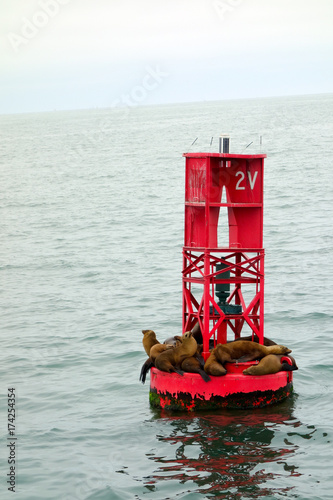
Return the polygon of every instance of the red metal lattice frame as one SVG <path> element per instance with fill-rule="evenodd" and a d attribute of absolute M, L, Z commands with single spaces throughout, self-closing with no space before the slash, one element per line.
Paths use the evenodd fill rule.
<path fill-rule="evenodd" d="M 229 251 L 231 249 L 196 249 L 183 247 L 183 331 L 189 331 L 198 321 L 203 335 L 203 343 L 204 357 L 208 357 L 210 339 L 214 338 L 214 344 L 227 342 L 224 333 L 227 325 L 232 331 L 237 339 L 240 335 L 244 324 L 248 324 L 254 334 L 258 335 L 259 339 L 263 343 L 264 315 L 263 307 L 264 287 L 264 250 Z M 242 314 L 225 314 L 219 306 L 214 296 L 214 286 L 218 283 L 229 283 L 234 286 L 227 300 L 228 305 L 233 302 L 242 306 Z M 246 284 L 252 284 L 254 288 L 254 295 L 247 304 L 241 288 Z M 192 290 L 192 284 L 201 285 L 201 300 L 198 300 Z M 226 266 L 223 271 L 217 272 L 215 267 L 218 262 Z M 230 271 L 230 278 L 224 280 L 223 275 L 226 271 Z M 225 254 L 222 258 L 221 253 Z"/>

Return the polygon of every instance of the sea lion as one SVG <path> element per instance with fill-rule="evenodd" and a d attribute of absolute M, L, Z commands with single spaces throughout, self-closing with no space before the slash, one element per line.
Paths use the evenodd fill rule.
<path fill-rule="evenodd" d="M 143 335 L 144 335 L 142 340 L 143 346 L 148 356 L 150 356 L 150 350 L 152 346 L 156 344 L 160 344 L 160 342 L 156 339 L 156 335 L 154 331 L 150 330 L 142 330 Z"/>
<path fill-rule="evenodd" d="M 192 373 L 196 373 L 200 374 L 204 381 L 207 382 L 211 380 L 209 376 L 203 369 L 202 365 L 198 359 L 196 357 L 192 356 L 187 358 L 183 361 L 181 365 L 181 369 L 185 372 Z"/>
<path fill-rule="evenodd" d="M 164 342 L 164 344 L 167 344 L 176 346 L 177 342 L 176 338 L 174 337 L 176 336 L 171 336 L 173 337 L 168 337 Z"/>
<path fill-rule="evenodd" d="M 292 356 L 279 355 L 273 354 L 269 354 L 261 359 L 258 365 L 254 365 L 242 371 L 244 375 L 253 375 L 257 376 L 262 375 L 273 374 L 277 373 L 281 371 L 292 371 L 298 369 L 295 360 Z"/>
<path fill-rule="evenodd" d="M 197 350 L 194 356 L 187 358 L 182 362 L 181 367 L 182 370 L 189 373 L 199 373 L 206 383 L 207 382 L 211 379 L 210 378 L 206 372 L 204 370 L 204 359 L 202 356 L 202 352 L 203 348 L 202 344 L 197 346 Z"/>
<path fill-rule="evenodd" d="M 255 342 L 239 340 L 228 344 L 218 344 L 214 350 L 216 358 L 222 365 L 226 362 L 234 362 L 237 360 L 242 362 L 255 360 L 256 359 L 260 359 L 269 354 L 280 354 L 284 355 L 293 352 L 288 348 L 281 345 L 265 346 Z"/>
<path fill-rule="evenodd" d="M 155 360 L 158 355 L 165 351 L 165 350 L 174 348 L 174 346 L 170 344 L 156 344 L 151 347 L 150 351 L 150 355 L 149 357 L 142 366 L 139 379 L 144 385 L 145 382 L 147 373 L 154 365 L 155 367 Z M 179 340 L 177 342 L 180 344 Z"/>
<path fill-rule="evenodd" d="M 226 374 L 227 370 L 220 364 L 215 355 L 215 347 L 211 352 L 209 357 L 206 361 L 204 367 L 204 371 L 208 374 L 214 376 L 221 376 Z"/>
<path fill-rule="evenodd" d="M 156 344 L 152 346 L 150 350 L 150 356 L 149 356 L 153 363 L 155 363 L 156 357 L 163 352 L 168 349 L 171 349 L 175 347 L 171 344 Z"/>
<path fill-rule="evenodd" d="M 175 338 L 181 342 L 181 344 L 172 349 L 167 350 L 158 355 L 155 361 L 155 365 L 159 370 L 164 371 L 169 373 L 174 372 L 178 373 L 183 376 L 183 372 L 180 368 L 183 361 L 187 358 L 194 356 L 197 350 L 197 344 L 196 340 L 192 336 L 192 332 L 185 332 L 184 336 L 176 336 Z"/>

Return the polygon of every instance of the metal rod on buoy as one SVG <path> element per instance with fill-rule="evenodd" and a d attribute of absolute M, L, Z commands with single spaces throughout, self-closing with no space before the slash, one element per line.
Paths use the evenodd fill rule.
<path fill-rule="evenodd" d="M 219 153 L 228 154 L 229 154 L 230 140 L 230 136 L 225 134 L 219 137 Z"/>

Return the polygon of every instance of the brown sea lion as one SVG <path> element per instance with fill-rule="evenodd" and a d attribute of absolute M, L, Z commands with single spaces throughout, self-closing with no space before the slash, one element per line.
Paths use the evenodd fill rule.
<path fill-rule="evenodd" d="M 206 361 L 204 367 L 204 371 L 208 374 L 214 376 L 221 376 L 226 374 L 227 370 L 220 364 L 215 355 L 215 349 L 212 349 L 212 350 L 209 357 Z"/>
<path fill-rule="evenodd" d="M 150 330 L 142 330 L 143 335 L 144 335 L 142 340 L 143 346 L 148 356 L 150 356 L 150 350 L 152 346 L 156 344 L 160 344 L 160 342 L 156 339 L 156 335 L 154 331 Z"/>
<path fill-rule="evenodd" d="M 203 346 L 202 344 L 198 344 L 197 346 L 197 350 L 194 356 L 187 358 L 182 362 L 182 366 L 181 367 L 183 371 L 191 373 L 199 373 L 206 382 L 210 380 L 208 376 L 204 371 L 204 363 L 205 365 L 204 359 L 202 355 L 203 350 Z"/>
<path fill-rule="evenodd" d="M 157 356 L 163 352 L 168 349 L 173 349 L 174 347 L 173 345 L 167 344 L 156 344 L 151 347 L 150 351 L 150 355 L 149 357 L 142 366 L 139 379 L 144 385 L 145 382 L 147 373 L 154 365 L 155 367 L 155 360 Z M 179 340 L 178 342 L 177 340 L 178 344 L 180 344 Z"/>
<path fill-rule="evenodd" d="M 156 344 L 152 346 L 150 350 L 150 357 L 153 363 L 155 362 L 157 356 L 166 350 L 174 348 L 174 346 L 170 344 Z"/>
<path fill-rule="evenodd" d="M 244 375 L 255 375 L 257 376 L 262 375 L 273 374 L 277 373 L 281 371 L 292 371 L 298 369 L 295 360 L 292 356 L 279 355 L 273 354 L 269 354 L 261 359 L 258 365 L 254 365 L 242 371 Z M 287 361 L 290 360 L 290 362 Z"/>
<path fill-rule="evenodd" d="M 264 346 L 255 342 L 239 340 L 228 344 L 220 344 L 213 350 L 217 360 L 222 364 L 226 362 L 234 362 L 237 360 L 242 362 L 255 360 L 256 359 L 260 359 L 269 354 L 288 354 L 292 352 L 289 348 L 281 345 Z"/>
<path fill-rule="evenodd" d="M 187 358 L 182 362 L 181 367 L 182 370 L 189 373 L 196 373 L 200 374 L 204 381 L 208 382 L 210 379 L 209 375 L 203 370 L 203 367 L 201 361 L 196 356 L 192 356 Z"/>
<path fill-rule="evenodd" d="M 176 336 L 176 339 L 182 343 L 181 344 L 172 349 L 169 349 L 163 352 L 156 358 L 155 363 L 156 368 L 162 371 L 169 372 L 167 373 L 175 372 L 183 375 L 183 371 L 179 368 L 184 360 L 185 359 L 194 356 L 197 350 L 197 344 L 196 340 L 192 336 L 192 332 L 185 332 L 184 336 Z"/>

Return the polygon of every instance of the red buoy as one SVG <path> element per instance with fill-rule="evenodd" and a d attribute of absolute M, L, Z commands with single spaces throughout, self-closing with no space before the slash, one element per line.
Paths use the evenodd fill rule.
<path fill-rule="evenodd" d="M 188 153 L 183 155 L 186 160 L 185 191 L 185 223 L 183 257 L 183 333 L 194 328 L 202 332 L 203 356 L 207 361 L 211 346 L 240 338 L 243 331 L 248 330 L 245 335 L 258 335 L 260 345 L 264 343 L 264 266 L 263 229 L 263 192 L 264 154 L 248 155 L 222 153 Z M 245 375 L 241 372 L 253 363 L 226 364 L 227 375 L 212 378 L 207 383 L 198 374 L 186 373 L 182 375 L 165 373 L 155 368 L 151 369 L 150 400 L 155 407 L 190 410 L 201 408 L 250 408 L 264 406 L 282 400 L 292 392 L 292 372 L 279 372 L 275 374 L 257 376 Z"/>

